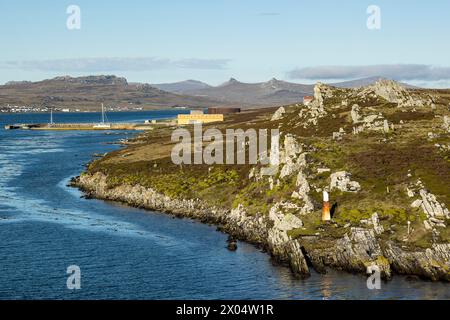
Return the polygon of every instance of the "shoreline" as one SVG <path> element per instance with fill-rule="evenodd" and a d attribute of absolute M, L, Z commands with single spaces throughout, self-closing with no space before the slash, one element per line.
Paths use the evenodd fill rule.
<path fill-rule="evenodd" d="M 106 177 L 98 174 L 92 177 L 85 175 L 74 178 L 70 181 L 69 186 L 77 188 L 84 193 L 86 199 L 95 199 L 107 201 L 115 201 L 130 206 L 147 210 L 156 211 L 162 214 L 168 214 L 178 218 L 186 218 L 195 220 L 199 222 L 216 226 L 218 230 L 234 237 L 239 240 L 253 245 L 264 250 L 266 252 L 272 253 L 275 248 L 264 241 L 268 232 L 262 222 L 263 217 L 251 218 L 237 211 L 232 212 L 214 207 L 210 208 L 203 202 L 199 200 L 182 200 L 172 199 L 153 190 L 144 188 L 139 186 L 121 186 L 108 190 L 105 183 Z M 270 254 L 280 264 L 290 266 L 295 276 L 301 278 L 309 277 L 309 271 L 302 253 L 296 260 L 292 258 L 288 260 L 283 259 L 278 255 Z M 139 195 L 145 196 L 140 199 Z M 287 253 L 284 258 L 288 257 Z M 147 199 L 144 198 L 149 195 Z"/>
<path fill-rule="evenodd" d="M 436 244 L 425 250 L 405 250 L 393 242 L 377 239 L 373 230 L 364 228 L 353 228 L 342 238 L 323 238 L 312 236 L 306 236 L 294 239 L 289 236 L 286 224 L 290 223 L 274 210 L 267 216 L 252 216 L 247 214 L 243 206 L 229 210 L 212 207 L 200 200 L 173 199 L 154 190 L 137 185 L 121 185 L 110 189 L 107 185 L 105 175 L 98 173 L 91 175 L 85 173 L 78 177 L 72 178 L 69 185 L 82 191 L 88 199 L 93 198 L 103 200 L 120 202 L 131 206 L 173 215 L 177 217 L 194 219 L 201 222 L 216 225 L 218 229 L 240 240 L 257 246 L 268 252 L 277 262 L 290 268 L 294 275 L 299 278 L 306 278 L 310 276 L 310 268 L 321 274 L 327 273 L 327 269 L 332 269 L 365 275 L 368 266 L 375 264 L 379 267 L 383 280 L 389 280 L 395 275 L 416 276 L 425 280 L 450 282 L 450 275 L 448 263 L 450 252 L 450 244 Z"/>
<path fill-rule="evenodd" d="M 136 110 L 112 110 L 106 112 L 111 113 L 134 113 L 134 112 L 138 113 L 156 111 L 166 111 L 185 110 L 187 111 L 191 109 L 202 109 L 200 108 L 196 108 L 192 107 L 186 108 L 174 108 L 170 107 L 164 108 L 155 107 L 154 109 Z M 53 114 L 98 114 L 102 112 L 100 111 L 88 110 L 84 111 L 72 111 L 68 112 L 58 111 L 54 111 Z M 39 115 L 42 114 L 49 114 L 49 110 L 48 112 L 41 111 L 39 112 L 0 112 L 0 114 L 7 115 L 14 115 L 35 114 Z"/>

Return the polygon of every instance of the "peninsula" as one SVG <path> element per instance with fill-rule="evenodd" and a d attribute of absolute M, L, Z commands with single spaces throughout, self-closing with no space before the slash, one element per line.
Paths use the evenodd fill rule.
<path fill-rule="evenodd" d="M 396 274 L 411 275 L 435 281 L 450 281 L 450 109 L 450 90 L 431 90 L 406 88 L 393 81 L 382 80 L 368 86 L 359 88 L 341 88 L 320 84 L 315 85 L 313 100 L 275 108 L 263 108 L 227 115 L 224 122 L 207 124 L 202 129 L 280 129 L 280 171 L 274 176 L 261 175 L 261 165 L 176 165 L 171 160 L 171 151 L 175 143 L 170 140 L 174 127 L 164 127 L 138 135 L 127 147 L 108 154 L 90 163 L 87 170 L 72 180 L 72 185 L 81 189 L 90 197 L 118 201 L 135 206 L 195 219 L 214 224 L 234 237 L 262 246 L 278 261 L 287 265 L 300 277 L 308 276 L 313 268 L 322 274 L 331 268 L 356 273 L 365 273 L 368 266 L 377 265 L 386 280 Z M 331 208 L 331 222 L 322 222 L 322 194 L 328 191 Z"/>

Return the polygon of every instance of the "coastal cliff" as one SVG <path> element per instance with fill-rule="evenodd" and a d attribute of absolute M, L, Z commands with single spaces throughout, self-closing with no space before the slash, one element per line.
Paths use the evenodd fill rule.
<path fill-rule="evenodd" d="M 380 267 L 382 277 L 390 280 L 393 271 L 400 274 L 409 275 L 416 275 L 426 279 L 450 281 L 449 263 L 450 259 L 450 244 L 437 244 L 425 250 L 407 251 L 390 242 L 383 242 L 376 238 L 373 230 L 361 228 L 352 228 L 349 233 L 340 239 L 323 239 L 318 236 L 308 236 L 292 239 L 286 232 L 297 227 L 296 222 L 290 220 L 283 215 L 281 219 L 275 212 L 268 217 L 264 216 L 248 216 L 243 206 L 230 211 L 211 207 L 199 200 L 178 200 L 159 193 L 152 189 L 139 186 L 123 185 L 112 188 L 108 187 L 106 176 L 98 173 L 92 175 L 85 174 L 72 180 L 72 185 L 78 187 L 89 197 L 106 200 L 122 202 L 132 206 L 173 214 L 179 217 L 191 218 L 220 226 L 220 229 L 237 238 L 264 247 L 279 262 L 289 265 L 294 274 L 299 277 L 307 277 L 310 273 L 310 266 L 317 271 L 324 273 L 328 267 L 357 273 L 365 273 L 368 266 L 375 264 Z"/>
<path fill-rule="evenodd" d="M 207 223 L 218 225 L 220 229 L 241 240 L 258 245 L 270 251 L 279 261 L 288 263 L 295 274 L 302 277 L 309 275 L 309 270 L 298 242 L 289 238 L 285 229 L 275 226 L 269 229 L 270 220 L 263 216 L 248 216 L 242 206 L 231 211 L 209 206 L 200 200 L 196 199 L 183 200 L 173 199 L 152 189 L 139 186 L 123 185 L 112 188 L 108 187 L 106 176 L 97 173 L 93 175 L 84 174 L 72 180 L 71 185 L 79 188 L 89 197 L 106 200 L 122 202 L 132 206 L 173 214 L 179 217 L 195 219 Z"/>
<path fill-rule="evenodd" d="M 330 268 L 356 273 L 366 273 L 369 266 L 376 266 L 385 280 L 396 274 L 410 275 L 435 281 L 450 281 L 450 177 L 449 96 L 445 93 L 407 90 L 390 81 L 381 81 L 373 86 L 356 89 L 341 89 L 319 84 L 315 87 L 314 100 L 306 105 L 299 104 L 273 109 L 250 111 L 237 115 L 230 115 L 224 123 L 212 124 L 204 128 L 226 129 L 231 127 L 245 129 L 260 128 L 280 130 L 280 169 L 273 175 L 264 175 L 262 165 L 176 165 L 171 161 L 170 152 L 174 145 L 170 139 L 171 127 L 141 135 L 131 141 L 126 148 L 111 153 L 100 159 L 93 161 L 81 176 L 73 179 L 72 185 L 81 189 L 89 197 L 122 202 L 134 206 L 190 218 L 217 225 L 220 229 L 236 238 L 261 246 L 278 261 L 289 266 L 295 275 L 306 278 L 312 269 L 324 274 Z M 332 220 L 328 222 L 321 221 L 322 191 L 330 192 Z"/>

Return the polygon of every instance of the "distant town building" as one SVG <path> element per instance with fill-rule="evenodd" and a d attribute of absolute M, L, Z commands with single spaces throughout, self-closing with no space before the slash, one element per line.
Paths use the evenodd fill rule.
<path fill-rule="evenodd" d="M 192 115 L 197 115 L 204 114 L 204 111 L 202 110 L 191 110 L 190 113 Z"/>
<path fill-rule="evenodd" d="M 309 105 L 314 99 L 314 97 L 310 96 L 304 96 L 303 99 L 303 104 L 305 105 Z"/>
<path fill-rule="evenodd" d="M 240 108 L 224 107 L 211 107 L 209 108 L 208 109 L 208 114 L 225 114 L 240 113 L 241 111 L 241 109 Z"/>
<path fill-rule="evenodd" d="M 220 122 L 224 121 L 224 117 L 223 114 L 179 114 L 177 118 L 178 122 L 178 125 L 184 125 L 202 123 Z"/>

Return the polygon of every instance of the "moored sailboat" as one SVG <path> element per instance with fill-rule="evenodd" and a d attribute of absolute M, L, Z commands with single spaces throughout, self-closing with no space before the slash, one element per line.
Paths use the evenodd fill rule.
<path fill-rule="evenodd" d="M 102 102 L 102 119 L 101 123 L 94 125 L 94 128 L 103 129 L 107 129 L 111 128 L 111 124 L 106 122 L 106 116 L 104 108 L 104 104 Z"/>

